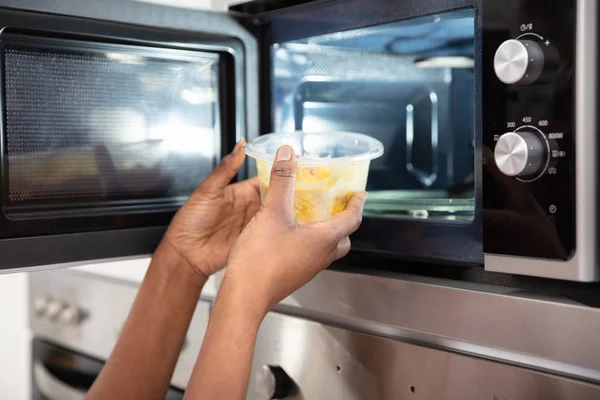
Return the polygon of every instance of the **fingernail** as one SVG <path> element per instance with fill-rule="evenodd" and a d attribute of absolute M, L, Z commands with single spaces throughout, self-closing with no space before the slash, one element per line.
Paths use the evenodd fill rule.
<path fill-rule="evenodd" d="M 275 161 L 286 161 L 291 160 L 292 156 L 292 149 L 289 145 L 284 145 L 279 148 L 277 152 Z"/>
<path fill-rule="evenodd" d="M 234 153 L 240 150 L 246 143 L 245 139 L 243 138 L 237 142 L 233 150 Z"/>

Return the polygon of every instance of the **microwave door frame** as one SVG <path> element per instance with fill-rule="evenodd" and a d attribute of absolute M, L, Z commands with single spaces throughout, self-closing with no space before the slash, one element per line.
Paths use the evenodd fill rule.
<path fill-rule="evenodd" d="M 233 80 L 236 94 L 232 95 L 236 114 L 227 122 L 235 124 L 236 140 L 243 138 L 250 139 L 258 133 L 258 86 L 257 42 L 254 36 L 233 17 L 225 13 L 186 9 L 140 2 L 116 0 L 91 0 L 83 2 L 76 0 L 63 0 L 51 3 L 41 0 L 0 0 L 0 14 L 11 16 L 22 15 L 29 24 L 24 27 L 43 30 L 43 26 L 30 23 L 36 20 L 55 23 L 59 20 L 75 21 L 77 26 L 84 32 L 100 38 L 107 37 L 99 28 L 102 24 L 124 30 L 150 32 L 159 37 L 159 45 L 171 47 L 200 45 L 196 50 L 217 51 L 230 55 L 234 60 Z M 82 229 L 67 233 L 51 234 L 32 234 L 26 230 L 18 232 L 12 237 L 0 239 L 0 274 L 9 272 L 73 266 L 89 262 L 144 257 L 151 254 L 162 237 L 169 219 L 163 218 L 163 222 L 131 228 L 122 224 L 116 229 L 86 231 Z M 179 34 L 188 39 L 182 44 L 174 40 Z M 240 179 L 249 176 L 244 168 L 239 175 Z M 95 26 L 96 32 L 88 33 L 88 26 Z M 10 26 L 18 25 L 15 19 L 10 19 Z M 63 31 L 67 29 L 61 25 L 54 31 Z M 3 224 L 12 222 L 3 215 Z M 225 153 L 228 149 L 223 149 L 217 158 Z"/>
<path fill-rule="evenodd" d="M 393 219 L 365 217 L 359 230 L 352 236 L 353 250 L 392 256 L 407 260 L 464 265 L 482 265 L 484 258 L 483 250 L 482 213 L 482 171 L 481 166 L 482 126 L 481 63 L 482 41 L 482 0 L 446 0 L 428 3 L 425 7 L 422 0 L 406 0 L 401 3 L 381 0 L 312 1 L 302 0 L 255 1 L 232 6 L 230 10 L 243 15 L 253 26 L 259 39 L 260 69 L 260 123 L 262 135 L 273 130 L 273 116 L 271 92 L 272 83 L 271 70 L 271 48 L 273 44 L 324 34 L 388 23 L 456 10 L 470 8 L 475 9 L 475 79 L 474 96 L 476 100 L 474 117 L 474 147 L 473 156 L 475 183 L 475 212 L 473 221 L 466 223 L 444 222 L 410 219 Z"/>

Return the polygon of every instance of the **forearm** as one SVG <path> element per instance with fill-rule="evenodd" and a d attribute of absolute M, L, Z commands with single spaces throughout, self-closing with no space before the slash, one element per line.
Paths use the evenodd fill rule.
<path fill-rule="evenodd" d="M 99 399 L 133 400 L 144 399 L 164 399 L 169 386 L 170 380 L 201 291 L 206 279 L 191 270 L 165 240 L 155 253 L 135 300 L 122 332 L 110 357 L 86 398 L 90 400 Z"/>
<path fill-rule="evenodd" d="M 253 304 L 246 296 L 228 286 L 226 280 L 219 291 L 204 340 L 185 395 L 185 399 L 190 400 L 200 399 L 205 400 L 241 400 L 245 398 L 250 372 L 257 332 L 264 316 L 263 307 Z"/>

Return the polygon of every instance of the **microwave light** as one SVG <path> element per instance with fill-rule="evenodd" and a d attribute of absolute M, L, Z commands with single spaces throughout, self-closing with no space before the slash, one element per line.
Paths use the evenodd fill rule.
<path fill-rule="evenodd" d="M 474 68 L 474 62 L 473 58 L 466 57 L 462 56 L 439 56 L 437 57 L 429 57 L 417 58 L 414 63 L 417 67 L 422 68 Z"/>

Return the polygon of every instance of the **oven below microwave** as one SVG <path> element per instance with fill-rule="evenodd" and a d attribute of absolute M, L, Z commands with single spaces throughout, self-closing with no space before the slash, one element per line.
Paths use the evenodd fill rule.
<path fill-rule="evenodd" d="M 29 322 L 33 334 L 31 358 L 32 397 L 36 400 L 83 400 L 112 352 L 139 288 L 139 283 L 100 278 L 85 272 L 68 269 L 63 271 L 50 271 L 33 274 L 29 280 L 28 295 L 30 313 Z M 212 278 L 207 284 L 197 305 L 190 323 L 189 332 L 180 353 L 170 382 L 171 387 L 166 396 L 167 400 L 181 399 L 199 352 L 208 323 L 215 282 Z"/>
<path fill-rule="evenodd" d="M 373 135 L 384 143 L 386 155 L 371 165 L 363 226 L 353 237 L 354 251 L 419 261 L 463 265 L 483 265 L 486 270 L 581 281 L 598 280 L 596 204 L 597 4 L 594 0 L 538 1 L 445 0 L 436 2 L 371 0 L 255 1 L 234 6 L 228 15 L 133 2 L 67 1 L 52 5 L 34 0 L 25 3 L 5 0 L 0 11 L 3 83 L 2 138 L 2 253 L 7 252 L 2 268 L 9 268 L 151 253 L 176 207 L 237 139 L 275 131 L 306 131 L 349 130 Z M 240 178 L 256 172 L 251 163 Z"/>
<path fill-rule="evenodd" d="M 87 393 L 103 367 L 104 362 L 78 353 L 71 350 L 40 339 L 34 339 L 32 343 L 32 352 L 33 356 L 32 367 L 32 400 L 84 400 Z M 170 387 L 164 400 L 182 400 L 184 392 L 176 388 Z"/>

